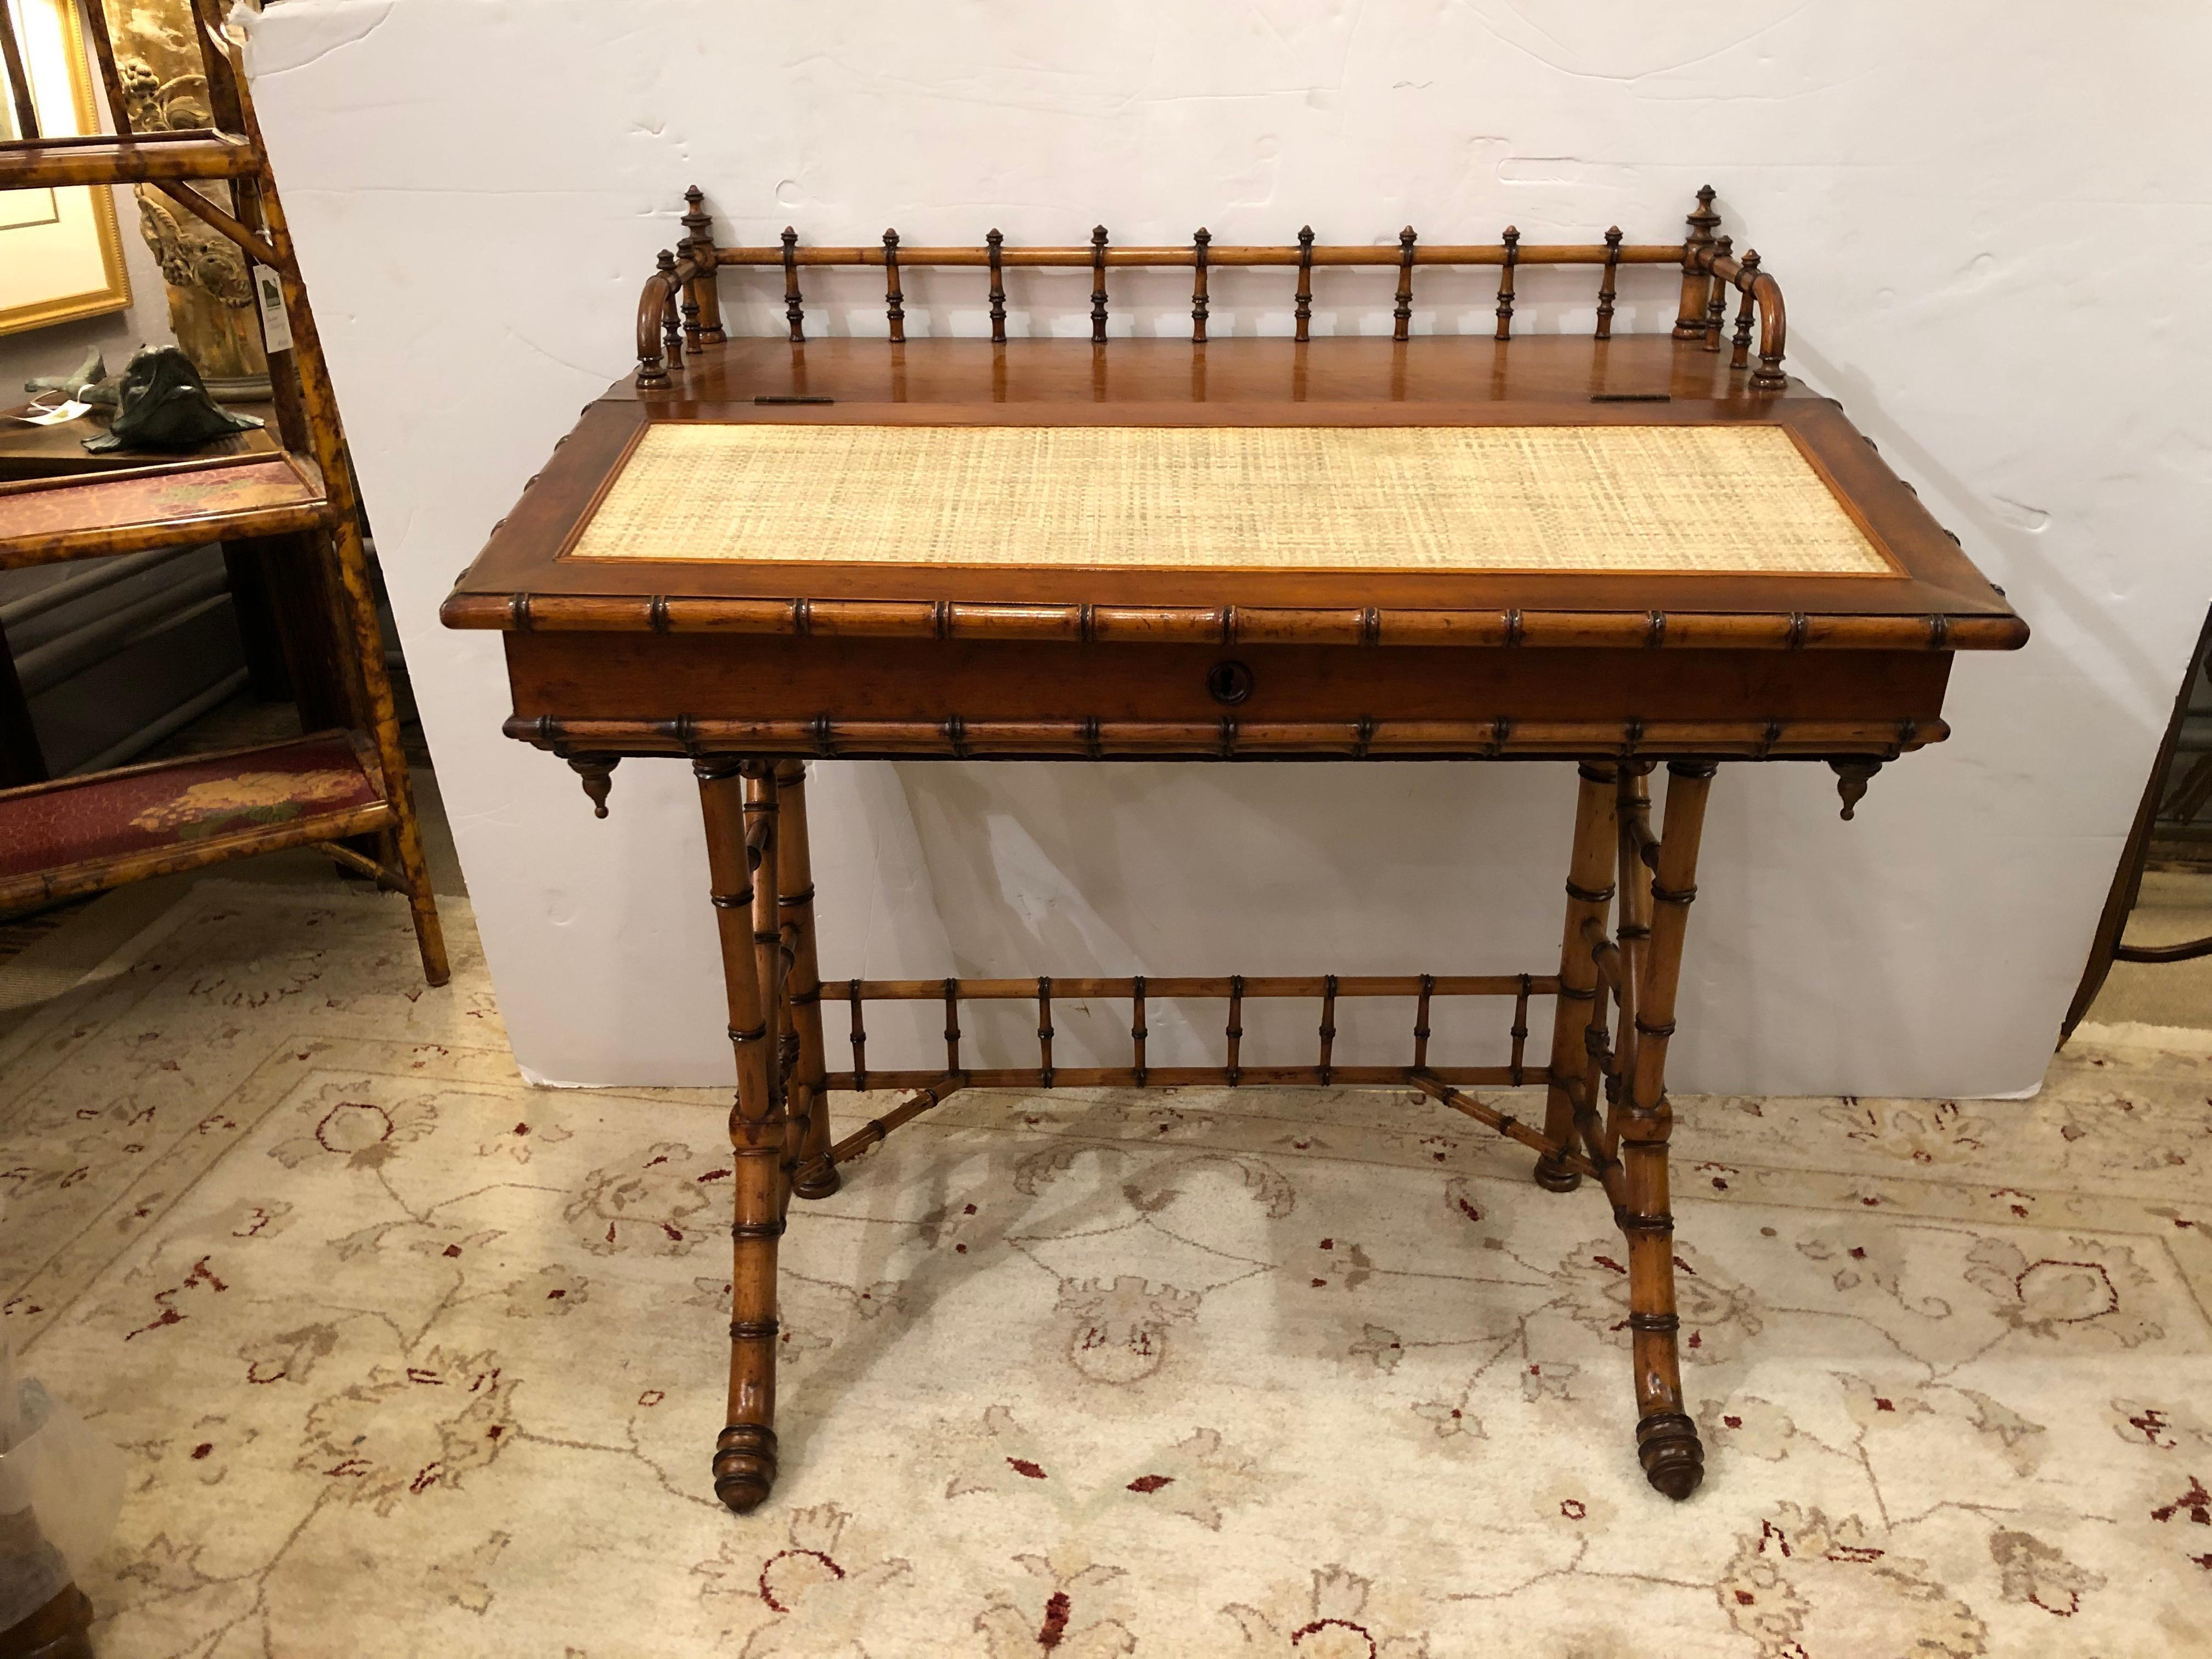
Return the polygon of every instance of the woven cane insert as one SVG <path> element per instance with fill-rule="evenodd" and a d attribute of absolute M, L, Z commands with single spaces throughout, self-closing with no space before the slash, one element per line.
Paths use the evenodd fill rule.
<path fill-rule="evenodd" d="M 1882 574 L 1890 568 L 1783 429 L 1754 426 L 1307 428 L 948 427 L 665 422 L 649 427 L 569 552 L 574 558 L 924 564 L 1468 571 Z"/>

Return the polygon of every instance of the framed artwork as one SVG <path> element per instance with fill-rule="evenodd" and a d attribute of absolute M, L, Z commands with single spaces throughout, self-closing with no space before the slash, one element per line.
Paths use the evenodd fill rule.
<path fill-rule="evenodd" d="M 105 185 L 0 191 L 0 334 L 122 309 L 131 298 L 112 193 Z M 98 131 L 91 72 L 80 21 L 70 0 L 3 0 L 14 21 L 40 125 L 47 137 L 82 134 Z M 18 137 L 12 87 L 0 99 L 0 137 Z"/>

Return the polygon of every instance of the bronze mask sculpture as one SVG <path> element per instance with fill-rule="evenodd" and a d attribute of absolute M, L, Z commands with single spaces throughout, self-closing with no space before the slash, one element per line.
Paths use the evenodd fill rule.
<path fill-rule="evenodd" d="M 121 376 L 118 412 L 107 433 L 85 441 L 84 448 L 97 454 L 127 448 L 186 453 L 232 434 L 260 427 L 260 421 L 223 410 L 213 401 L 191 360 L 175 345 L 140 348 Z"/>

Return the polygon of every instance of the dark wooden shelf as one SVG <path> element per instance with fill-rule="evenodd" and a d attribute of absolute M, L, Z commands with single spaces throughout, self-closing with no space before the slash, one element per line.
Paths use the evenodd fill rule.
<path fill-rule="evenodd" d="M 253 146 L 240 137 L 204 131 L 140 134 L 123 138 L 104 134 L 84 137 L 58 137 L 0 143 L 0 189 L 240 177 L 252 174 L 260 162 Z"/>
<path fill-rule="evenodd" d="M 0 483 L 0 568 L 133 551 L 182 543 L 270 535 L 324 526 L 331 522 L 331 508 L 321 475 L 311 459 L 274 449 L 264 454 L 203 457 L 142 465 L 108 472 Z"/>
<path fill-rule="evenodd" d="M 138 879 L 293 846 L 333 842 L 389 828 L 395 820 L 369 738 L 361 733 L 334 731 L 217 753 L 194 755 L 0 792 L 0 911 L 21 909 L 98 891 Z"/>

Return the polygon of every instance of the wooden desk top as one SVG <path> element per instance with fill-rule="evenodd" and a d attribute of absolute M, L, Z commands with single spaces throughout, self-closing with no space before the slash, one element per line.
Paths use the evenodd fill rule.
<path fill-rule="evenodd" d="M 665 391 L 624 383 L 592 404 L 447 599 L 445 620 L 462 627 L 1174 640 L 1279 637 L 1320 643 L 2013 647 L 2026 626 L 1834 404 L 1801 388 L 1758 394 L 1696 340 L 1540 337 L 1390 339 L 1064 340 L 736 340 L 693 351 Z"/>

